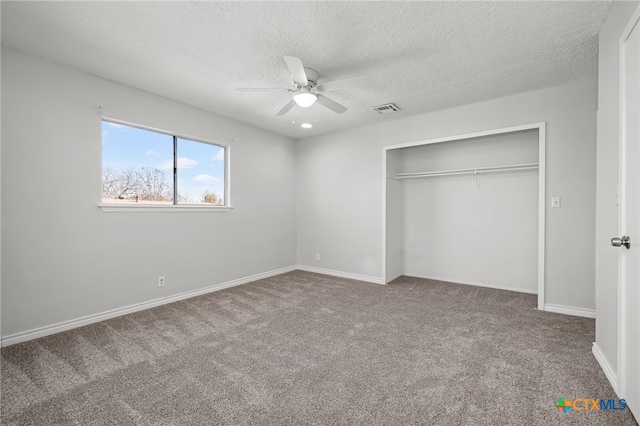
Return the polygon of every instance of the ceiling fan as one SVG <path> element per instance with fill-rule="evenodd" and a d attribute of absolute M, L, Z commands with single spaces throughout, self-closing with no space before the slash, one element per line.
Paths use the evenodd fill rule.
<path fill-rule="evenodd" d="M 339 114 L 345 112 L 348 108 L 318 92 L 348 89 L 366 86 L 370 83 L 369 77 L 358 77 L 335 81 L 320 83 L 318 81 L 319 74 L 316 70 L 309 68 L 305 68 L 299 58 L 291 56 L 285 56 L 284 60 L 290 72 L 293 88 L 238 88 L 237 91 L 242 92 L 283 92 L 295 93 L 292 99 L 277 112 L 275 116 L 283 116 L 293 108 L 296 104 L 302 107 L 308 107 L 312 105 L 316 102 L 321 105 Z"/>

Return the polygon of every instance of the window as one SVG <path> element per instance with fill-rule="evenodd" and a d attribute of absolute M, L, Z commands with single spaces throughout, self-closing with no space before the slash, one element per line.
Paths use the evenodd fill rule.
<path fill-rule="evenodd" d="M 122 124 L 114 121 L 102 120 L 102 205 L 134 206 L 145 205 L 169 206 L 176 205 L 228 206 L 228 190 L 226 185 L 227 147 L 188 139 L 174 135 Z"/>

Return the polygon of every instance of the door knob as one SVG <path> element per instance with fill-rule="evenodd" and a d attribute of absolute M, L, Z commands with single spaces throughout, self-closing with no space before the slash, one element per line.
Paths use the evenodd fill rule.
<path fill-rule="evenodd" d="M 621 237 L 623 238 L 612 238 L 611 241 L 611 245 L 615 247 L 619 247 L 624 246 L 628 249 L 630 249 L 630 245 L 631 245 L 630 241 L 630 237 L 626 236 Z"/>

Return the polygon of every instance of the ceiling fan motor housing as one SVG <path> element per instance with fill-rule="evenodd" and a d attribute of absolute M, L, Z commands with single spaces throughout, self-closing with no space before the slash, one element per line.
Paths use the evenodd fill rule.
<path fill-rule="evenodd" d="M 302 88 L 303 87 L 307 87 L 310 89 L 314 89 L 317 85 L 318 77 L 319 75 L 317 71 L 313 69 L 309 68 L 304 68 L 308 83 L 306 86 L 303 86 L 299 83 L 294 80 L 293 75 L 290 74 L 292 81 L 294 85 L 298 90 Z"/>

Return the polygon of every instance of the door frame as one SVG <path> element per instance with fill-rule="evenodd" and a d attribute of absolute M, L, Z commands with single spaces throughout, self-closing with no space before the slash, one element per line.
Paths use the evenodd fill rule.
<path fill-rule="evenodd" d="M 626 175 L 626 144 L 625 133 L 626 123 L 625 119 L 626 111 L 626 95 L 624 75 L 624 44 L 637 24 L 640 25 L 640 7 L 638 7 L 632 15 L 620 37 L 619 42 L 619 133 L 618 141 L 619 155 L 618 195 L 619 201 L 618 210 L 618 235 L 622 237 L 623 227 L 626 220 L 625 205 Z M 625 360 L 627 320 L 625 315 L 626 311 L 624 302 L 627 286 L 624 271 L 626 265 L 625 256 L 619 253 L 618 258 L 617 309 L 618 313 L 617 318 L 617 354 L 616 391 L 622 398 L 626 393 Z"/>
<path fill-rule="evenodd" d="M 538 122 L 529 124 L 489 130 L 420 141 L 384 146 L 382 152 L 382 258 L 381 267 L 382 271 L 381 284 L 387 284 L 386 267 L 387 258 L 386 245 L 387 217 L 386 213 L 387 205 L 387 152 L 391 150 L 430 144 L 476 138 L 486 136 L 498 135 L 528 130 L 538 130 L 538 161 L 539 165 L 538 188 L 538 247 L 537 254 L 538 310 L 545 310 L 545 256 L 546 204 L 546 122 Z"/>

